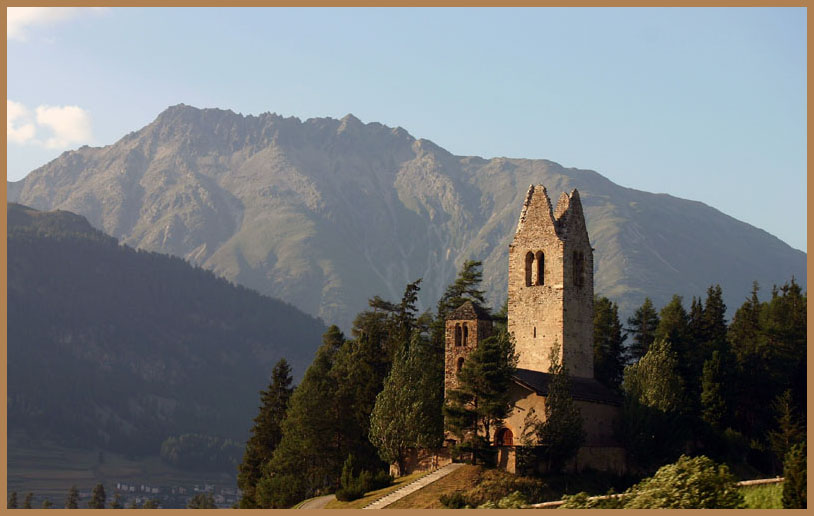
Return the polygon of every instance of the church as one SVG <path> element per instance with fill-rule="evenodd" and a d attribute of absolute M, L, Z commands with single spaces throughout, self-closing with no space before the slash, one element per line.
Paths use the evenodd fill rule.
<path fill-rule="evenodd" d="M 571 393 L 583 419 L 587 439 L 567 468 L 578 471 L 586 468 L 619 472 L 625 470 L 625 451 L 614 437 L 614 426 L 620 415 L 621 397 L 594 379 L 593 350 L 593 256 L 578 190 L 562 194 L 554 208 L 544 186 L 532 185 L 528 190 L 513 240 L 509 247 L 508 302 L 508 330 L 514 339 L 518 362 L 510 389 L 511 411 L 501 427 L 492 433 L 499 466 L 511 472 L 516 470 L 516 451 L 527 413 L 533 408 L 539 420 L 544 418 L 547 390 L 550 380 L 549 359 L 552 348 L 558 348 L 560 362 L 566 367 L 571 378 Z M 447 316 L 445 352 L 445 392 L 457 386 L 457 373 L 478 343 L 492 334 L 492 317 L 472 302 L 467 302 Z"/>

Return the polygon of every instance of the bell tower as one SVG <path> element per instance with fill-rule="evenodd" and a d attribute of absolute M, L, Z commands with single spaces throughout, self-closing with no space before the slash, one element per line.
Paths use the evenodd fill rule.
<path fill-rule="evenodd" d="M 531 185 L 526 196 L 515 235 L 509 249 L 508 330 L 514 336 L 519 368 L 544 372 L 548 372 L 550 351 L 555 345 L 560 347 L 560 359 L 573 377 L 593 378 L 593 257 L 578 191 L 574 190 L 570 194 L 562 193 L 554 210 L 543 185 Z"/>

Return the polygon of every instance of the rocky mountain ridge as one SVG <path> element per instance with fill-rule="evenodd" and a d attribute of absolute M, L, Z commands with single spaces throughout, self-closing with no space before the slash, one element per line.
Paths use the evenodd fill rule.
<path fill-rule="evenodd" d="M 756 279 L 766 289 L 795 275 L 799 283 L 806 283 L 805 255 L 771 235 L 698 202 L 620 187 L 594 171 L 566 168 L 547 160 L 455 156 L 428 140 L 416 139 L 403 129 L 362 122 L 355 117 L 298 119 L 271 114 L 244 116 L 228 111 L 179 105 L 168 108 L 149 125 L 104 148 L 83 147 L 65 154 L 9 186 L 9 198 L 42 210 L 63 209 L 84 215 L 97 227 L 135 247 L 178 255 L 229 279 L 282 299 L 345 329 L 373 294 L 397 300 L 407 282 L 423 277 L 421 306 L 431 308 L 466 258 L 483 260 L 486 291 L 492 304 L 499 305 L 506 296 L 507 252 L 529 184 L 544 184 L 552 197 L 579 188 L 595 253 L 596 292 L 616 300 L 627 314 L 648 295 L 660 306 L 673 294 L 702 295 L 709 284 L 720 283 L 731 309 L 740 304 Z"/>

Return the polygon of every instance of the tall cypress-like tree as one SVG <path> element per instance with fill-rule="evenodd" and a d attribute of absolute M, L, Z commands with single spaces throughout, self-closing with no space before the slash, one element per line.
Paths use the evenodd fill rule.
<path fill-rule="evenodd" d="M 641 467 L 648 468 L 659 465 L 678 456 L 683 445 L 686 429 L 683 416 L 686 405 L 686 399 L 683 382 L 678 372 L 677 359 L 668 342 L 659 340 L 654 342 L 643 358 L 637 363 L 626 367 L 622 386 L 625 397 L 620 431 L 626 447 L 631 456 Z"/>
<path fill-rule="evenodd" d="M 559 345 L 551 349 L 549 358 L 550 362 L 549 371 L 551 378 L 545 400 L 545 420 L 539 424 L 536 434 L 538 444 L 543 445 L 543 453 L 548 462 L 549 472 L 561 472 L 567 460 L 576 455 L 586 438 L 586 434 L 583 424 L 583 420 L 570 392 L 570 380 L 567 370 L 559 361 Z"/>
<path fill-rule="evenodd" d="M 33 498 L 34 494 L 33 492 L 28 492 L 25 497 L 24 502 L 23 508 L 26 509 L 32 509 Z"/>
<path fill-rule="evenodd" d="M 17 491 L 13 491 L 9 493 L 7 501 L 7 508 L 10 509 L 17 509 L 18 507 Z"/>
<path fill-rule="evenodd" d="M 370 438 L 384 461 L 397 464 L 400 474 L 404 473 L 406 455 L 411 448 L 433 448 L 440 445 L 443 435 L 442 405 L 443 401 L 443 362 L 433 348 L 429 339 L 416 330 L 409 346 L 403 346 L 396 356 L 382 391 L 378 395 L 371 417 Z"/>
<path fill-rule="evenodd" d="M 628 334 L 632 336 L 632 341 L 629 346 L 629 358 L 631 362 L 636 362 L 646 354 L 655 339 L 655 333 L 659 323 L 659 317 L 649 297 L 647 297 L 642 304 L 627 321 L 628 325 L 626 330 Z"/>
<path fill-rule="evenodd" d="M 261 398 L 261 404 L 251 432 L 251 436 L 247 443 L 242 462 L 239 466 L 238 485 L 242 492 L 242 497 L 240 501 L 240 508 L 258 508 L 255 498 L 256 484 L 261 477 L 263 464 L 270 460 L 282 437 L 282 422 L 285 416 L 289 401 L 293 391 L 292 385 L 291 368 L 286 359 L 281 359 L 273 368 L 271 379 L 268 389 L 260 392 Z"/>
<path fill-rule="evenodd" d="M 618 315 L 618 306 L 605 297 L 598 297 L 594 303 L 594 331 L 593 336 L 594 344 L 594 375 L 597 380 L 611 388 L 618 389 L 621 384 L 625 364 L 624 347 L 624 342 L 627 336 L 622 334 L 622 328 Z"/>
<path fill-rule="evenodd" d="M 103 484 L 99 483 L 93 488 L 90 501 L 88 503 L 88 507 L 92 509 L 104 509 L 106 501 L 106 495 Z"/>

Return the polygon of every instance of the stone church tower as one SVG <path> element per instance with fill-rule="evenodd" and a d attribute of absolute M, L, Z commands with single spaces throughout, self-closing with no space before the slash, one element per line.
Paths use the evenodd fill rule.
<path fill-rule="evenodd" d="M 560 360 L 574 377 L 593 378 L 593 256 L 578 191 L 574 189 L 570 195 L 563 192 L 554 210 L 544 187 L 532 185 L 528 191 L 514 238 L 509 248 L 508 330 L 514 337 L 519 360 L 518 368 L 544 372 L 548 372 L 550 351 L 555 345 L 560 347 Z"/>

